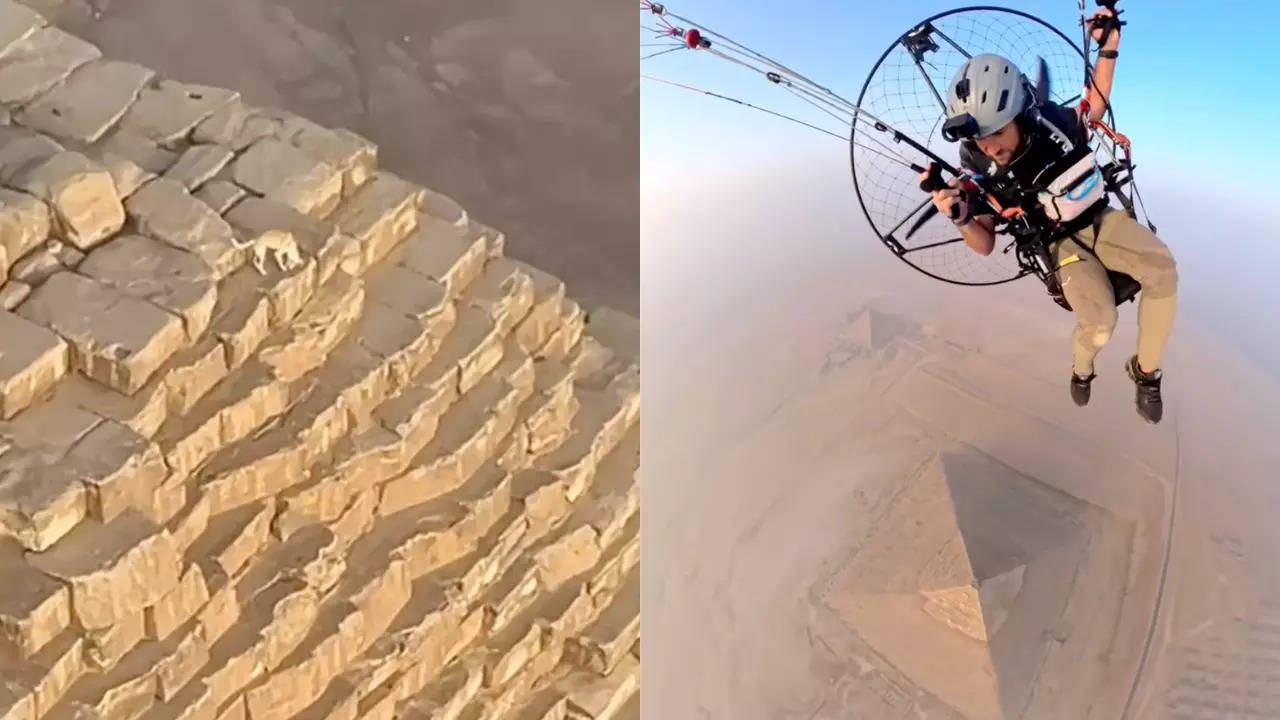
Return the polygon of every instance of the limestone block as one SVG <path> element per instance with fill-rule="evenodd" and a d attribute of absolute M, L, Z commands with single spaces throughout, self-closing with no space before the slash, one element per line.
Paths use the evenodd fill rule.
<path fill-rule="evenodd" d="M 122 200 L 126 199 L 142 186 L 156 177 L 155 173 L 144 168 L 131 158 L 114 151 L 104 151 L 96 148 L 89 151 L 89 157 L 103 167 L 110 175 L 115 186 L 116 192 Z"/>
<path fill-rule="evenodd" d="M 438 219 L 423 216 L 419 220 L 418 229 L 405 241 L 402 249 L 396 255 L 398 262 L 414 272 L 443 285 L 451 297 L 458 297 L 482 271 L 487 257 L 483 237 L 472 234 Z"/>
<path fill-rule="evenodd" d="M 0 534 L 14 538 L 28 550 L 41 551 L 48 549 L 71 531 L 86 516 L 86 488 L 71 468 L 61 464 L 50 464 L 38 453 L 14 449 L 0 455 Z"/>
<path fill-rule="evenodd" d="M 571 675 L 561 681 L 569 700 L 570 717 L 612 718 L 639 689 L 640 662 L 628 653 L 622 660 L 611 675 L 603 678 L 589 675 L 585 677 Z"/>
<path fill-rule="evenodd" d="M 385 306 L 376 304 L 366 304 L 363 313 L 351 330 L 349 337 L 368 353 L 380 359 L 387 367 L 389 389 L 393 392 L 405 387 L 429 362 L 435 349 L 435 340 L 423 325 Z"/>
<path fill-rule="evenodd" d="M 18 123 L 62 140 L 70 140 L 88 144 L 95 142 L 122 117 L 155 72 L 133 63 L 99 58 L 75 69 L 66 80 L 17 112 L 14 118 Z"/>
<path fill-rule="evenodd" d="M 364 305 L 364 286 L 358 279 L 340 272 L 319 288 L 311 301 L 287 327 L 266 341 L 259 351 L 259 359 L 270 368 L 276 377 L 284 381 L 292 381 L 321 366 L 359 317 Z"/>
<path fill-rule="evenodd" d="M 294 652 L 295 661 L 286 663 L 262 683 L 246 692 L 246 704 L 250 717 L 256 720 L 287 720 L 294 717 L 322 695 L 331 679 L 337 676 L 356 655 L 363 642 L 364 616 L 352 606 L 343 603 L 327 607 L 319 616 L 313 629 Z"/>
<path fill-rule="evenodd" d="M 35 291 L 18 309 L 18 313 L 28 319 L 51 329 L 70 342 L 73 366 L 89 377 L 128 395 L 142 387 L 156 370 L 185 343 L 185 336 L 179 319 L 146 302 L 132 298 L 90 278 L 68 272 L 58 272 Z"/>
<path fill-rule="evenodd" d="M 203 202 L 216 212 L 225 213 L 238 202 L 247 195 L 247 191 L 231 182 L 214 178 L 203 183 L 193 195 Z"/>
<path fill-rule="evenodd" d="M 46 22 L 42 16 L 30 8 L 14 0 L 5 0 L 0 6 L 0 55 L 2 55 L 16 43 L 22 40 L 41 28 L 46 26 Z"/>
<path fill-rule="evenodd" d="M 204 145 L 198 144 L 190 147 L 181 154 L 176 163 L 165 172 L 165 177 L 180 183 L 190 192 L 194 193 L 222 170 L 234 158 L 234 153 L 229 149 L 215 145 Z M 226 208 L 214 208 L 215 211 L 221 213 Z"/>
<path fill-rule="evenodd" d="M 301 213 L 323 218 L 331 213 L 341 199 L 343 177 L 336 169 L 292 146 L 272 138 L 265 138 L 256 142 L 241 154 L 232 165 L 233 176 L 236 183 L 297 210 Z"/>
<path fill-rule="evenodd" d="M 493 321 L 500 333 L 507 334 L 524 318 L 532 307 L 535 297 L 533 279 L 511 261 L 504 258 L 496 258 L 487 263 L 480 276 L 468 290 L 466 297 L 468 303 L 485 311 Z"/>
<path fill-rule="evenodd" d="M 127 509 L 144 506 L 149 502 L 152 492 L 161 485 L 169 472 L 159 448 L 124 425 L 111 421 L 103 421 L 97 425 L 69 451 L 66 460 L 85 484 L 88 516 L 98 521 L 108 523 Z"/>
<path fill-rule="evenodd" d="M 10 108 L 26 104 L 69 76 L 76 68 L 103 57 L 97 47 L 53 26 L 46 26 L 38 29 L 11 45 L 0 58 L 0 103 Z"/>
<path fill-rule="evenodd" d="M 156 702 L 140 720 L 233 720 L 232 715 L 217 716 L 218 709 L 211 687 L 197 680 L 187 684 L 168 702 Z M 243 709 L 243 703 L 236 703 L 228 709 Z M 244 720 L 244 716 L 240 715 L 235 720 Z"/>
<path fill-rule="evenodd" d="M 9 276 L 15 280 L 23 283 L 33 288 L 42 284 L 55 273 L 66 269 L 59 256 L 59 243 L 55 240 L 43 244 L 27 254 L 12 266 Z"/>
<path fill-rule="evenodd" d="M 45 241 L 49 234 L 51 221 L 49 208 L 45 203 L 31 195 L 0 187 L 0 257 L 7 257 L 7 263 L 0 259 L 0 275 L 12 267 L 22 258 Z"/>
<path fill-rule="evenodd" d="M 387 171 L 379 171 L 353 195 L 342 201 L 330 219 L 345 233 L 358 241 L 362 250 L 363 267 L 368 268 L 381 260 L 415 228 L 418 219 L 417 210 L 423 191 Z"/>
<path fill-rule="evenodd" d="M 232 230 L 223 218 L 206 205 L 190 195 L 180 183 L 164 178 L 159 178 L 143 186 L 126 201 L 125 208 L 141 233 L 155 238 L 198 256 L 213 270 L 215 279 L 223 278 L 242 264 L 243 257 L 236 247 Z"/>
<path fill-rule="evenodd" d="M 40 717 L 39 713 L 47 711 L 57 705 L 76 681 L 85 675 L 88 670 L 85 660 L 84 641 L 74 629 L 69 628 L 29 659 L 19 660 L 7 654 L 0 656 L 0 677 L 7 681 L 0 688 L 8 691 L 19 698 L 17 707 L 22 708 L 22 696 L 28 696 L 32 709 L 32 717 Z M 0 691 L 0 700 L 5 696 Z"/>
<path fill-rule="evenodd" d="M 0 382 L 0 419 L 9 419 L 30 405 L 58 382 L 67 372 L 70 360 L 69 349 L 65 341 L 48 329 L 11 312 L 0 310 Z"/>
<path fill-rule="evenodd" d="M 98 671 L 106 671 L 112 668 L 144 638 L 142 612 L 136 612 L 128 615 L 109 627 L 86 631 L 85 636 L 85 648 L 87 664 L 91 668 Z"/>
<path fill-rule="evenodd" d="M 177 585 L 144 611 L 145 631 L 147 637 L 158 640 L 163 640 L 193 617 L 210 599 L 210 594 L 200 565 L 193 563 L 186 568 Z"/>
<path fill-rule="evenodd" d="M 172 651 L 156 665 L 156 675 L 158 682 L 158 697 L 162 702 L 174 699 L 180 689 L 188 683 L 196 674 L 203 667 L 210 661 L 209 644 L 205 637 L 203 628 L 197 623 L 192 623 L 190 629 L 177 642 Z"/>
<path fill-rule="evenodd" d="M 273 110 L 252 108 L 238 99 L 223 106 L 201 122 L 193 129 L 191 137 L 194 142 L 218 144 L 229 148 L 236 152 L 241 152 L 260 139 L 277 136 L 283 122 Z"/>
<path fill-rule="evenodd" d="M 531 277 L 534 285 L 534 299 L 532 307 L 526 316 L 516 327 L 514 331 L 515 337 L 523 350 L 533 353 L 544 345 L 561 322 L 561 309 L 565 296 L 565 285 L 557 278 L 519 261 L 513 261 L 515 265 Z"/>
<path fill-rule="evenodd" d="M 117 232 L 124 223 L 125 215 L 114 181 L 107 170 L 78 152 L 60 152 L 17 172 L 8 180 L 9 184 L 42 200 L 52 208 L 53 231 L 79 249 L 86 251 Z"/>
<path fill-rule="evenodd" d="M 79 272 L 131 296 L 146 300 L 182 318 L 188 342 L 194 342 L 202 336 L 209 324 L 216 299 L 216 286 L 211 268 L 197 256 L 160 241 L 138 235 L 124 234 L 93 250 L 79 268 Z"/>
<path fill-rule="evenodd" d="M 232 578 L 252 558 L 258 554 L 271 540 L 270 525 L 275 513 L 274 499 L 269 499 L 265 502 L 258 502 L 212 517 L 208 528 L 192 547 L 189 554 L 193 557 L 208 557 L 217 562 L 223 573 Z"/>
<path fill-rule="evenodd" d="M 372 176 L 376 168 L 377 148 L 374 143 L 345 128 L 329 129 L 304 118 L 295 116 L 284 119 L 275 134 L 277 138 L 294 146 L 311 156 L 337 169 L 343 176 L 342 193 L 344 197 L 349 197 Z"/>
<path fill-rule="evenodd" d="M 152 141 L 135 133 L 129 132 L 121 128 L 116 128 L 105 135 L 85 152 L 103 159 L 104 165 L 109 164 L 106 159 L 113 156 L 126 159 L 152 176 L 163 174 L 176 163 L 179 157 L 177 152 L 160 147 Z M 131 194 L 122 191 L 122 195 Z"/>
<path fill-rule="evenodd" d="M 0 576 L 6 580 L 0 590 L 0 635 L 16 649 L 22 658 L 30 658 L 70 625 L 70 593 L 62 583 L 41 573 L 27 563 L 23 557 L 21 547 L 11 540 L 0 541 Z"/>
<path fill-rule="evenodd" d="M 178 584 L 179 560 L 171 535 L 166 530 L 160 529 L 135 510 L 129 509 L 109 523 L 86 522 L 78 526 L 52 548 L 44 552 L 28 554 L 29 562 L 43 572 L 64 582 L 70 587 L 73 616 L 82 627 L 90 630 L 108 627 L 153 604 Z"/>
<path fill-rule="evenodd" d="M 32 290 L 32 285 L 16 280 L 11 280 L 0 285 L 0 310 L 12 311 L 26 299 L 30 294 Z"/>
<path fill-rule="evenodd" d="M 136 103 L 131 106 L 119 123 L 122 129 L 163 146 L 171 144 L 184 137 L 202 121 L 220 109 L 238 99 L 239 93 L 222 88 L 184 83 L 165 78 L 142 89 Z"/>

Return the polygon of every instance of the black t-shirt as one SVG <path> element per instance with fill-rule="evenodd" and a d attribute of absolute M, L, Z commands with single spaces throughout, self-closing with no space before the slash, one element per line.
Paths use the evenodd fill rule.
<path fill-rule="evenodd" d="M 1051 137 L 1049 131 L 1022 114 L 1017 120 L 1023 138 L 1021 149 L 1007 167 L 1000 168 L 977 147 L 976 143 L 970 140 L 962 141 L 959 153 L 961 164 L 975 174 L 996 176 L 1010 174 L 1019 185 L 1029 188 L 1043 184 L 1039 181 L 1042 175 L 1051 179 L 1056 173 L 1051 171 L 1058 167 L 1065 167 L 1078 160 L 1083 152 L 1087 152 L 1088 131 L 1078 112 L 1075 108 L 1053 103 L 1046 103 L 1039 108 L 1043 117 L 1062 131 L 1075 147 L 1075 151 L 1065 156 L 1064 151 Z"/>

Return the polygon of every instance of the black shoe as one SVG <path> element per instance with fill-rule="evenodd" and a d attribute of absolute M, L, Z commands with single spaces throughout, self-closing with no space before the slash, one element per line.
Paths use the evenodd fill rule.
<path fill-rule="evenodd" d="M 1135 354 L 1125 365 L 1126 372 L 1134 382 L 1136 387 L 1135 401 L 1138 414 L 1149 423 L 1155 424 L 1161 422 L 1163 409 L 1161 391 L 1162 372 L 1158 370 L 1150 374 L 1141 371 L 1138 366 L 1137 356 Z"/>
<path fill-rule="evenodd" d="M 1070 385 L 1071 396 L 1076 405 L 1082 407 L 1087 405 L 1090 399 L 1091 393 L 1091 383 L 1096 376 L 1096 372 L 1084 377 L 1077 375 L 1073 370 Z"/>

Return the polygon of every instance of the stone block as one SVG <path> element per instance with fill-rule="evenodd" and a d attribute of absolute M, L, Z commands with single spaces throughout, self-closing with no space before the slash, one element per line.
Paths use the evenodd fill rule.
<path fill-rule="evenodd" d="M 0 419 L 10 419 L 42 396 L 65 376 L 69 367 L 70 357 L 68 345 L 60 337 L 47 328 L 8 311 L 0 310 L 0 413 Z"/>
<path fill-rule="evenodd" d="M 122 117 L 138 96 L 139 92 L 155 73 L 151 70 L 131 62 L 103 59 L 98 59 L 80 66 L 69 75 L 66 80 L 17 112 L 14 119 L 19 123 L 59 139 L 89 144 L 95 142 Z"/>
<path fill-rule="evenodd" d="M 244 256 L 236 246 L 232 229 L 218 213 L 191 195 L 181 183 L 165 178 L 157 178 L 142 187 L 126 200 L 125 208 L 140 233 L 160 240 L 199 257 L 213 270 L 215 279 L 221 279 L 243 264 Z"/>
<path fill-rule="evenodd" d="M 209 324 L 216 299 L 216 285 L 211 268 L 197 256 L 168 244 L 140 235 L 126 234 L 115 238 L 92 251 L 79 268 L 79 272 L 133 297 L 143 299 L 182 318 L 188 342 L 194 342 L 202 336 Z"/>
<path fill-rule="evenodd" d="M 333 167 L 306 154 L 302 150 L 272 138 L 264 138 L 254 143 L 235 160 L 232 166 L 233 177 L 236 183 L 308 215 L 323 217 L 331 213 L 341 199 L 342 175 Z"/>
<path fill-rule="evenodd" d="M 186 342 L 180 319 L 148 303 L 131 297 L 89 278 L 69 272 L 60 272 L 53 275 L 19 307 L 18 314 L 57 333 L 71 344 L 72 365 L 89 377 L 130 396 L 142 387 L 156 370 Z"/>
<path fill-rule="evenodd" d="M 162 146 L 173 144 L 184 137 L 201 122 L 240 97 L 237 92 L 217 87 L 184 83 L 164 78 L 143 88 L 137 100 L 121 118 L 120 125 L 124 131 L 145 138 Z"/>
<path fill-rule="evenodd" d="M 125 215 L 113 178 L 107 170 L 78 152 L 60 152 L 19 171 L 8 181 L 10 185 L 42 200 L 52 208 L 52 232 L 85 252 L 117 232 L 124 225 Z"/>

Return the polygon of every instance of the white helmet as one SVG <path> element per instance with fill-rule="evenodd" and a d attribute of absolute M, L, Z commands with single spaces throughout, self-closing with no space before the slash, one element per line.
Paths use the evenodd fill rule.
<path fill-rule="evenodd" d="M 948 88 L 947 105 L 948 121 L 943 130 L 944 137 L 952 141 L 965 137 L 983 137 L 1000 130 L 1024 110 L 1033 98 L 1029 82 L 1013 63 L 1003 57 L 993 54 L 981 54 L 971 58 L 956 72 Z"/>

